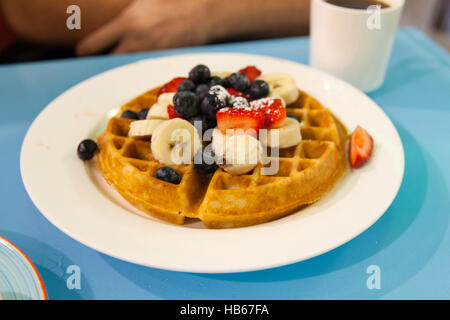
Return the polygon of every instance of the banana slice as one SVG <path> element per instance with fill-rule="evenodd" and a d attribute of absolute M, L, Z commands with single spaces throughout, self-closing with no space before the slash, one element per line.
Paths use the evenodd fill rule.
<path fill-rule="evenodd" d="M 192 124 L 185 120 L 178 118 L 164 121 L 157 126 L 153 133 L 151 144 L 151 150 L 155 158 L 162 163 L 170 165 L 175 164 L 187 164 L 191 163 L 194 157 L 195 153 L 201 149 L 201 141 L 198 132 Z"/>
<path fill-rule="evenodd" d="M 282 128 L 278 129 L 268 129 L 265 133 L 260 130 L 259 139 L 263 145 L 271 147 L 288 148 L 296 145 L 300 142 L 302 138 L 300 130 L 300 125 L 298 121 L 290 117 L 286 117 L 285 122 Z"/>
<path fill-rule="evenodd" d="M 167 110 L 168 104 L 162 103 L 156 103 L 152 106 L 151 106 L 148 112 L 146 120 L 147 119 L 154 119 L 167 120 L 169 119 L 169 115 Z"/>
<path fill-rule="evenodd" d="M 130 127 L 129 134 L 128 132 L 129 137 L 134 138 L 134 137 L 145 138 L 150 137 L 153 133 L 156 127 L 161 123 L 165 121 L 166 120 L 160 119 L 148 119 L 146 120 L 139 120 L 131 122 Z"/>
<path fill-rule="evenodd" d="M 227 77 L 227 76 L 231 74 L 229 72 L 225 72 L 217 71 L 215 72 L 211 72 L 211 76 L 216 76 L 222 78 L 222 79 Z"/>
<path fill-rule="evenodd" d="M 176 93 L 162 93 L 158 98 L 157 102 L 153 105 L 151 106 L 146 119 L 163 119 L 168 120 L 169 118 L 168 111 L 167 113 L 167 108 L 169 105 L 173 105 L 173 98 L 175 94 Z"/>
<path fill-rule="evenodd" d="M 284 73 L 266 73 L 257 78 L 262 79 L 268 83 L 270 88 L 270 92 L 275 92 L 279 94 L 284 100 L 286 105 L 288 105 L 294 102 L 298 99 L 299 93 L 296 84 L 295 79 L 291 75 Z"/>
<path fill-rule="evenodd" d="M 225 171 L 233 175 L 241 175 L 249 172 L 254 169 L 262 157 L 262 148 L 260 142 L 252 136 L 244 134 L 238 134 L 234 135 L 226 136 L 225 149 L 225 155 L 226 163 L 222 167 Z"/>
<path fill-rule="evenodd" d="M 170 92 L 166 93 L 162 93 L 158 98 L 157 103 L 167 103 L 169 105 L 173 105 L 173 99 L 176 93 L 174 92 Z"/>

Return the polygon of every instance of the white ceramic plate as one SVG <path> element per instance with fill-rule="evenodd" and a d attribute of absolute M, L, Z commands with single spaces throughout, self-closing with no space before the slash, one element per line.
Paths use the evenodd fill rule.
<path fill-rule="evenodd" d="M 23 144 L 21 156 L 21 172 L 26 189 L 36 206 L 53 224 L 78 241 L 97 250 L 120 259 L 157 268 L 181 271 L 207 273 L 240 272 L 274 267 L 300 261 L 324 253 L 350 240 L 371 226 L 386 210 L 396 196 L 402 180 L 404 168 L 404 153 L 399 135 L 390 120 L 380 108 L 362 92 L 340 80 L 301 64 L 274 58 L 254 55 L 223 53 L 208 53 L 176 56 L 145 60 L 108 71 L 84 81 L 62 94 L 45 108 L 30 127 Z M 92 167 L 77 159 L 76 148 L 79 142 L 88 137 L 94 138 L 104 129 L 108 112 L 147 90 L 178 76 L 186 75 L 192 67 L 200 63 L 207 65 L 214 71 L 233 71 L 250 64 L 255 65 L 264 72 L 285 72 L 294 76 L 299 87 L 309 93 L 330 109 L 352 130 L 359 123 L 371 133 L 375 141 L 373 157 L 367 165 L 348 174 L 321 200 L 300 212 L 272 222 L 250 227 L 224 230 L 208 230 L 195 223 L 184 226 L 172 225 L 140 214 L 108 188 Z"/>
<path fill-rule="evenodd" d="M 21 250 L 8 240 L 0 236 L 0 300 L 47 300 L 47 295 L 45 287 L 40 275 L 31 261 Z"/>

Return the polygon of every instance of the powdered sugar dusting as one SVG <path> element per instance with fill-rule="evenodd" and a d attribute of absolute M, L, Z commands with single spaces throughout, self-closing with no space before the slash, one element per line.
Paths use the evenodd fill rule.
<path fill-rule="evenodd" d="M 274 99 L 272 98 L 263 98 L 261 99 L 257 99 L 259 100 L 252 101 L 250 105 L 252 109 L 264 109 L 268 106 L 274 103 Z"/>
<path fill-rule="evenodd" d="M 224 104 L 228 104 L 229 101 L 231 97 L 227 90 L 223 87 L 219 85 L 215 85 L 210 88 L 209 93 L 216 96 L 218 100 Z"/>
<path fill-rule="evenodd" d="M 247 100 L 248 99 L 246 99 L 242 97 L 235 97 L 232 102 L 232 104 L 233 108 L 244 109 L 252 110 L 251 109 L 251 108 Z"/>

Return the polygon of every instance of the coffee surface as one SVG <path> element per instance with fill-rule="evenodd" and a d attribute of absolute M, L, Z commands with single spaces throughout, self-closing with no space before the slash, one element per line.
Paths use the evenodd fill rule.
<path fill-rule="evenodd" d="M 369 0 L 327 0 L 325 1 L 331 4 L 343 7 L 357 9 L 367 9 L 369 6 L 378 5 L 382 8 L 381 9 L 390 7 L 389 6 L 389 5 L 381 1 Z"/>

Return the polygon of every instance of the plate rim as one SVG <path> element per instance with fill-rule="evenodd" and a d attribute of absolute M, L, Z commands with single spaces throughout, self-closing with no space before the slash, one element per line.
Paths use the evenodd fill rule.
<path fill-rule="evenodd" d="M 348 242 L 367 230 L 371 226 L 386 212 L 396 198 L 403 181 L 405 167 L 404 150 L 401 138 L 394 124 L 381 107 L 363 92 L 342 80 L 324 72 L 307 65 L 294 61 L 266 55 L 260 55 L 243 53 L 227 52 L 207 52 L 205 53 L 192 53 L 172 55 L 153 58 L 147 58 L 126 64 L 106 70 L 84 80 L 67 89 L 50 102 L 39 114 L 33 121 L 28 129 L 23 141 L 20 157 L 20 166 L 21 176 L 26 190 L 30 198 L 41 214 L 57 228 L 61 230 L 75 240 L 95 250 L 116 258 L 122 260 L 137 264 L 165 270 L 200 273 L 235 273 L 269 269 L 291 264 L 302 261 L 321 255 L 334 249 Z M 265 263 L 264 266 L 256 267 L 233 267 L 233 269 L 227 268 L 194 268 L 196 269 L 161 265 L 154 263 L 145 263 L 116 254 L 110 250 L 95 245 L 90 241 L 85 241 L 74 235 L 67 229 L 57 225 L 47 216 L 36 202 L 31 193 L 24 177 L 23 162 L 23 155 L 29 133 L 41 115 L 47 108 L 55 103 L 62 96 L 73 89 L 108 73 L 117 71 L 118 69 L 127 68 L 133 65 L 152 60 L 176 59 L 181 57 L 192 56 L 219 55 L 225 55 L 234 55 L 239 57 L 246 56 L 247 58 L 256 57 L 286 62 L 299 65 L 304 68 L 313 70 L 320 75 L 331 79 L 337 83 L 343 85 L 348 89 L 355 90 L 374 105 L 392 128 L 400 147 L 401 165 L 401 172 L 395 190 L 380 212 L 357 233 L 349 236 L 333 245 L 311 253 L 300 258 L 296 258 L 288 259 L 283 262 L 273 263 Z M 319 101 L 320 97 L 313 96 Z"/>
<path fill-rule="evenodd" d="M 2 244 L 2 241 L 5 246 L 10 246 L 10 248 L 9 249 L 14 251 L 20 255 L 23 259 L 23 260 L 30 268 L 33 271 L 35 280 L 39 283 L 40 290 L 42 297 L 41 301 L 42 300 L 48 300 L 48 295 L 46 287 L 41 275 L 37 269 L 37 268 L 28 256 L 17 246 L 12 242 L 4 237 L 0 235 L 0 244 Z"/>

